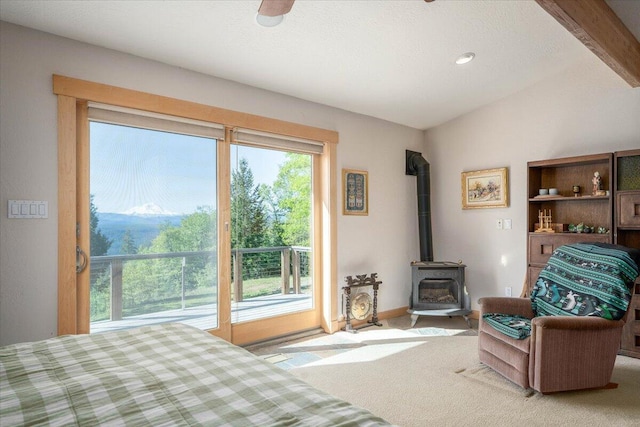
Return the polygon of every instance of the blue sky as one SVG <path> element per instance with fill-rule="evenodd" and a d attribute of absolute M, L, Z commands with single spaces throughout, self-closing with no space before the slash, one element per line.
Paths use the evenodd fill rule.
<path fill-rule="evenodd" d="M 198 206 L 215 206 L 216 194 L 216 141 L 211 139 L 91 122 L 90 133 L 90 191 L 93 196 L 98 212 L 110 212 L 121 213 L 135 207 L 150 203 L 156 204 L 164 210 L 174 213 L 187 214 L 195 211 Z M 237 158 L 246 158 L 254 175 L 254 182 L 272 184 L 285 157 L 283 152 L 236 146 L 232 146 L 232 170 L 237 163 Z"/>

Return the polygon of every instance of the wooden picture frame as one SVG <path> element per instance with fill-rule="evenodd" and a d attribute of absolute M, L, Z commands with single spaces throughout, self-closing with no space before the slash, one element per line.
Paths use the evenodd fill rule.
<path fill-rule="evenodd" d="M 343 215 L 368 215 L 368 206 L 369 202 L 368 195 L 368 172 L 359 170 L 347 169 L 342 169 L 342 191 Z"/>
<path fill-rule="evenodd" d="M 493 208 L 508 207 L 509 198 L 508 189 L 508 168 L 501 168 L 462 172 L 461 176 L 462 180 L 462 209 Z"/>

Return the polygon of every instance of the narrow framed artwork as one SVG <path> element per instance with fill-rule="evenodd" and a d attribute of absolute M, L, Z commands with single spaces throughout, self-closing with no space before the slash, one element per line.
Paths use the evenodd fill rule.
<path fill-rule="evenodd" d="M 342 169 L 342 185 L 343 215 L 368 215 L 368 172 L 364 171 L 348 169 Z"/>
<path fill-rule="evenodd" d="M 500 168 L 466 172 L 462 172 L 462 208 L 465 209 L 507 207 L 509 199 L 508 194 L 508 169 L 506 168 Z"/>

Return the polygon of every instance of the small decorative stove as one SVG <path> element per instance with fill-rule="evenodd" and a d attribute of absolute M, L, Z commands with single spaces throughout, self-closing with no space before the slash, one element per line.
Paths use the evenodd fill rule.
<path fill-rule="evenodd" d="M 471 312 L 469 296 L 466 291 L 464 271 L 466 266 L 460 263 L 424 261 L 415 261 L 411 263 L 412 269 L 412 291 L 409 311 L 412 322 L 411 327 L 414 327 L 420 315 L 433 316 L 463 316 L 470 328 L 471 326 L 468 316 Z"/>

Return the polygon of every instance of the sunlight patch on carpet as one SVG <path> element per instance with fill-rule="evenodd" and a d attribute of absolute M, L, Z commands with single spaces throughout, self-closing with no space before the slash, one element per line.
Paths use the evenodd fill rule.
<path fill-rule="evenodd" d="M 298 343 L 291 344 L 283 347 L 285 349 L 305 348 L 307 350 L 317 347 L 318 349 L 325 348 L 329 348 L 342 345 L 344 346 L 367 343 L 368 344 L 380 341 L 416 339 L 416 334 L 405 330 L 391 328 L 385 329 L 372 328 L 370 329 L 362 329 L 355 333 L 351 333 L 343 331 L 337 332 L 333 334 L 313 339 Z"/>
<path fill-rule="evenodd" d="M 442 328 L 428 327 L 426 328 L 422 328 L 410 329 L 409 332 L 420 335 L 425 336 L 450 336 L 450 335 L 447 330 L 446 330 Z"/>
<path fill-rule="evenodd" d="M 477 336 L 477 331 L 473 329 L 449 329 L 433 327 L 427 327 L 425 328 L 420 328 L 408 329 L 407 331 L 417 335 L 426 336 L 454 336 L 458 335 L 469 336 Z"/>
<path fill-rule="evenodd" d="M 288 360 L 290 357 L 284 354 L 280 353 L 279 354 L 275 354 L 269 355 L 263 357 L 264 360 L 274 364 L 282 362 Z"/>
<path fill-rule="evenodd" d="M 304 365 L 305 367 L 355 363 L 366 362 L 378 360 L 424 344 L 426 342 L 406 342 L 383 344 L 374 344 L 354 349 Z"/>

